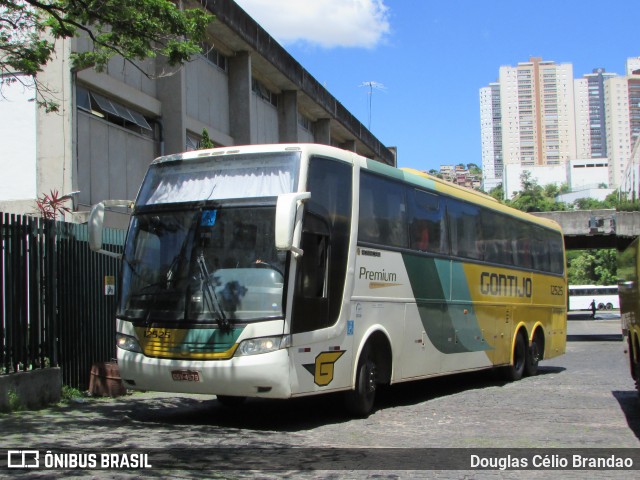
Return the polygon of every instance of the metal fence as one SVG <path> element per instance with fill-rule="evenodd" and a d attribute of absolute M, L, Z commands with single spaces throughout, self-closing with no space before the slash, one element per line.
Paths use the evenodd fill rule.
<path fill-rule="evenodd" d="M 116 295 L 119 266 L 118 260 L 89 251 L 87 226 L 17 215 L 0 213 L 0 236 L 2 248 L 0 259 L 0 374 L 54 366 L 60 366 L 64 384 L 84 390 L 88 387 L 90 372 L 92 363 L 108 361 L 115 357 L 115 321 Z M 105 229 L 104 236 L 105 249 L 120 253 L 124 241 L 125 231 Z"/>

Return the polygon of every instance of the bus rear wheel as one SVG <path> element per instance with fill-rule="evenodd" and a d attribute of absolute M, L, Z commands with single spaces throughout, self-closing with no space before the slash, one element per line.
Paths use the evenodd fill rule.
<path fill-rule="evenodd" d="M 640 361 L 636 358 L 636 354 L 638 346 L 637 342 L 633 342 L 630 334 L 628 339 L 628 343 L 629 361 L 631 377 L 635 382 L 636 389 L 638 394 L 638 398 L 640 399 L 640 380 L 639 376 L 640 372 Z"/>
<path fill-rule="evenodd" d="M 369 343 L 364 348 L 359 358 L 356 373 L 356 378 L 355 389 L 346 393 L 345 400 L 345 404 L 348 412 L 357 417 L 365 418 L 369 416 L 373 409 L 378 378 L 376 361 Z"/>
<path fill-rule="evenodd" d="M 526 341 L 522 333 L 517 333 L 513 351 L 513 359 L 511 365 L 506 370 L 506 378 L 511 381 L 516 381 L 521 379 L 524 373 L 527 359 L 527 354 Z"/>
<path fill-rule="evenodd" d="M 537 374 L 539 361 L 542 357 L 542 353 L 544 349 L 543 341 L 538 330 L 534 336 L 528 349 L 526 358 L 524 375 L 529 376 L 533 376 Z"/>

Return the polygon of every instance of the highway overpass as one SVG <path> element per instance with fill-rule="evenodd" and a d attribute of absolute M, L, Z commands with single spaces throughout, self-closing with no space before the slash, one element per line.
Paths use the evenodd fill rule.
<path fill-rule="evenodd" d="M 622 250 L 628 246 L 635 237 L 640 236 L 640 212 L 624 212 L 613 209 L 604 209 L 600 210 L 561 211 L 551 212 L 537 212 L 531 214 L 554 220 L 560 224 L 564 232 L 566 249 L 615 248 Z"/>

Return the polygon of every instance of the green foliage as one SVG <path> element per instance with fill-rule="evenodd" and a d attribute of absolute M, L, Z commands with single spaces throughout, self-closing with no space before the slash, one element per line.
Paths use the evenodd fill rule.
<path fill-rule="evenodd" d="M 498 185 L 498 186 L 491 189 L 488 194 L 492 197 L 501 202 L 505 201 L 504 200 L 504 192 L 503 185 L 502 183 Z"/>
<path fill-rule="evenodd" d="M 57 39 L 65 39 L 85 34 L 89 39 L 92 47 L 85 51 L 72 54 L 72 67 L 75 71 L 91 67 L 103 72 L 113 55 L 120 55 L 151 78 L 152 72 L 145 72 L 136 62 L 161 55 L 167 58 L 170 65 L 179 65 L 189 60 L 193 54 L 200 52 L 200 43 L 204 40 L 206 27 L 214 18 L 202 8 L 181 10 L 169 0 L 0 0 L 0 74 L 9 76 L 7 82 L 20 81 L 15 72 L 35 77 L 36 102 L 48 111 L 57 110 L 57 103 L 51 99 L 51 92 L 36 77 L 52 57 Z"/>
<path fill-rule="evenodd" d="M 617 253 L 615 249 L 600 249 L 595 250 L 568 251 L 567 254 L 569 284 L 576 285 L 590 284 L 593 285 L 611 285 L 617 283 Z"/>
<path fill-rule="evenodd" d="M 480 167 L 476 164 L 474 163 L 470 163 L 466 166 L 469 173 L 469 174 L 474 175 L 482 175 L 482 171 Z"/>
<path fill-rule="evenodd" d="M 505 201 L 506 204 L 521 211 L 532 212 L 561 211 L 570 209 L 565 203 L 555 201 L 555 196 L 559 193 L 560 189 L 554 185 L 548 185 L 544 188 L 538 184 L 536 179 L 532 178 L 531 171 L 524 171 L 521 176 L 522 190 L 514 195 L 514 199 Z"/>
<path fill-rule="evenodd" d="M 82 392 L 76 388 L 71 387 L 67 385 L 63 385 L 61 393 L 61 400 L 64 402 L 70 402 L 76 399 L 84 397 Z"/>
<path fill-rule="evenodd" d="M 211 140 L 208 133 L 207 129 L 203 129 L 201 136 L 201 138 L 199 144 L 199 148 L 202 149 L 207 149 L 214 148 L 215 146 L 213 142 Z"/>
<path fill-rule="evenodd" d="M 7 391 L 7 396 L 8 404 L 6 410 L 8 412 L 23 411 L 25 407 L 16 391 L 12 389 Z"/>

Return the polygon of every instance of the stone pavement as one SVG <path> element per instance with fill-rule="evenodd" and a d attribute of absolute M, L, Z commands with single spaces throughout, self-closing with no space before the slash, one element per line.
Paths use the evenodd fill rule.
<path fill-rule="evenodd" d="M 139 393 L 116 399 L 88 399 L 82 402 L 30 412 L 0 415 L 0 463 L 5 449 L 26 448 L 65 448 L 69 451 L 132 451 L 216 448 L 250 448 L 297 447 L 310 456 L 316 448 L 335 447 L 351 449 L 389 447 L 420 448 L 634 448 L 640 448 L 640 410 L 634 386 L 629 374 L 624 344 L 621 340 L 619 319 L 609 312 L 594 320 L 571 314 L 568 324 L 567 355 L 541 362 L 539 375 L 508 384 L 490 372 L 458 375 L 396 385 L 381 393 L 375 413 L 366 419 L 352 419 L 345 415 L 340 396 L 313 397 L 284 401 L 252 400 L 239 409 L 224 408 L 210 396 Z M 113 478 L 163 477 L 186 478 L 550 478 L 585 478 L 585 471 L 389 471 L 385 470 L 285 472 L 190 471 L 182 465 L 179 469 L 139 471 L 30 471 L 28 476 L 40 475 L 44 478 L 90 477 Z M 590 478 L 630 478 L 629 471 L 590 471 Z"/>

